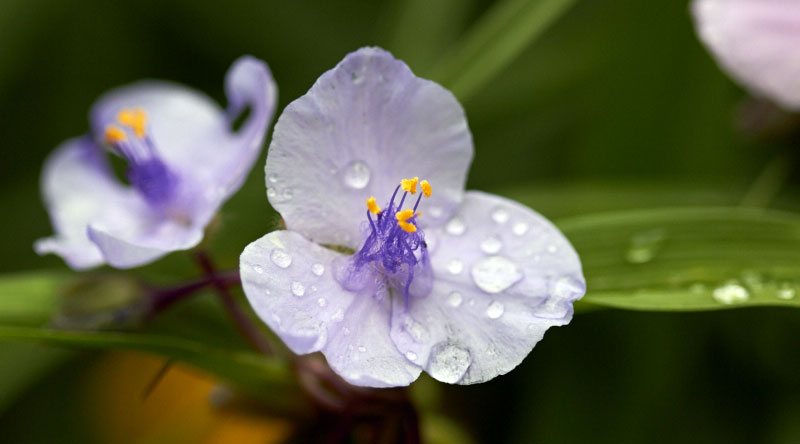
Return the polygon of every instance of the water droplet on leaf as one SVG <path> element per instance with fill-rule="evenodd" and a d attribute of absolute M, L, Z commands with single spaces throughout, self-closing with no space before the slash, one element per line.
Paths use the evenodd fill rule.
<path fill-rule="evenodd" d="M 749 291 L 744 287 L 735 282 L 729 282 L 714 289 L 713 293 L 713 297 L 717 302 L 728 305 L 746 302 L 749 299 L 750 295 Z"/>

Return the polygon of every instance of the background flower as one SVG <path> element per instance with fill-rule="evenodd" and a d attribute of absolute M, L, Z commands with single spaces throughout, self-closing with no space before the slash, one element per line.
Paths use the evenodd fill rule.
<path fill-rule="evenodd" d="M 694 0 L 692 7 L 698 34 L 720 65 L 732 77 L 756 95 L 766 97 L 788 109 L 800 110 L 800 3 L 792 0 Z"/>
<path fill-rule="evenodd" d="M 203 94 L 182 86 L 165 82 L 147 81 L 116 89 L 102 96 L 90 112 L 92 130 L 89 135 L 65 142 L 46 161 L 42 175 L 42 193 L 56 232 L 55 236 L 37 241 L 34 247 L 39 254 L 54 253 L 63 257 L 72 268 L 83 269 L 106 263 L 119 268 L 128 268 L 148 263 L 172 251 L 191 248 L 200 242 L 205 227 L 224 201 L 239 188 L 259 154 L 276 102 L 276 88 L 266 64 L 251 57 L 243 57 L 236 61 L 226 76 L 225 85 L 229 107 L 224 111 Z M 108 147 L 127 161 L 126 169 L 130 187 L 115 177 L 105 151 Z M 233 129 L 234 121 L 249 107 L 250 113 L 241 128 Z"/>

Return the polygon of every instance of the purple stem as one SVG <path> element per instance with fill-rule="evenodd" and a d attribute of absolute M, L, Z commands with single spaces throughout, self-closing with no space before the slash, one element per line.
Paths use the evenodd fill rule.
<path fill-rule="evenodd" d="M 213 283 L 224 306 L 233 319 L 235 324 L 239 330 L 255 348 L 267 355 L 272 354 L 272 348 L 248 315 L 240 308 L 230 291 L 228 286 L 222 282 L 215 280 Z M 201 268 L 210 279 L 216 275 L 216 269 L 210 257 L 204 251 L 199 251 L 195 253 L 195 257 Z"/>
<path fill-rule="evenodd" d="M 213 275 L 207 276 L 189 283 L 175 287 L 163 288 L 155 288 L 151 289 L 152 301 L 151 314 L 159 313 L 173 304 L 194 293 L 206 287 L 213 285 L 221 285 L 227 287 L 240 284 L 240 279 L 238 270 L 229 270 L 231 271 L 220 272 Z"/>

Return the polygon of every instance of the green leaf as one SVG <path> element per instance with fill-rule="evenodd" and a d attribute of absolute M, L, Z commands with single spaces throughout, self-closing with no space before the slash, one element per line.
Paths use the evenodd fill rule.
<path fill-rule="evenodd" d="M 588 289 L 580 304 L 638 310 L 671 311 L 696 311 L 738 307 L 771 306 L 800 307 L 800 225 L 800 216 L 790 213 L 733 207 L 721 208 L 670 208 L 613 212 L 562 219 L 556 222 L 581 256 Z"/>
<path fill-rule="evenodd" d="M 40 271 L 0 275 L 0 325 L 41 325 L 49 321 L 57 302 L 58 291 L 68 276 L 66 273 L 47 271 Z"/>
<path fill-rule="evenodd" d="M 208 371 L 236 384 L 240 388 L 269 399 L 272 407 L 289 408 L 297 406 L 297 396 L 293 393 L 296 388 L 289 372 L 288 363 L 245 350 L 226 349 L 183 338 L 139 333 L 99 332 L 81 332 L 54 330 L 44 328 L 0 326 L 0 340 L 33 342 L 56 346 L 106 350 L 131 350 L 152 353 L 178 360 Z"/>
<path fill-rule="evenodd" d="M 59 305 L 59 294 L 64 286 L 71 285 L 74 278 L 67 274 L 54 272 L 33 272 L 0 276 L 0 341 L 12 341 L 61 347 L 102 350 L 132 350 L 156 354 L 190 364 L 214 374 L 253 395 L 267 400 L 272 408 L 281 411 L 299 412 L 302 397 L 297 396 L 297 387 L 286 362 L 254 352 L 243 342 L 210 294 L 200 294 L 159 315 L 154 322 L 146 324 L 141 331 L 72 331 L 49 328 L 50 320 Z"/>
<path fill-rule="evenodd" d="M 468 99 L 512 62 L 519 54 L 574 4 L 576 0 L 503 0 L 491 8 L 468 32 L 461 42 L 432 72 L 430 77 L 452 91 L 463 102 Z"/>

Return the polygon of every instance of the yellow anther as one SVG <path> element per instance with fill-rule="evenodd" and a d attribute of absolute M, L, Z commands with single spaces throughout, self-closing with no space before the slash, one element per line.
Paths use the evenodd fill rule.
<path fill-rule="evenodd" d="M 423 180 L 420 184 L 422 191 L 426 198 L 430 197 L 432 193 L 432 188 L 430 184 L 427 180 Z"/>
<path fill-rule="evenodd" d="M 126 140 L 126 135 L 124 131 L 117 127 L 112 125 L 108 125 L 105 130 L 104 137 L 105 142 L 112 145 L 122 142 Z"/>
<path fill-rule="evenodd" d="M 402 179 L 401 182 L 401 188 L 405 191 L 412 193 L 410 194 L 414 194 L 416 193 L 416 189 L 419 179 L 418 177 L 415 177 L 411 179 Z"/>
<path fill-rule="evenodd" d="M 369 197 L 366 202 L 368 210 L 372 213 L 376 215 L 380 213 L 381 212 L 381 208 L 377 205 L 375 198 L 376 197 Z"/>
<path fill-rule="evenodd" d="M 412 217 L 413 217 L 414 213 L 412 209 L 405 209 L 407 210 L 403 210 L 396 213 L 396 217 L 399 222 L 403 222 L 403 223 Z"/>
<path fill-rule="evenodd" d="M 403 221 L 398 221 L 398 225 L 405 231 L 409 233 L 413 233 L 417 231 L 417 227 L 413 224 Z"/>
<path fill-rule="evenodd" d="M 117 114 L 117 121 L 121 124 L 127 126 L 134 130 L 134 132 L 138 138 L 143 138 L 145 134 L 145 128 L 147 119 L 147 115 L 143 110 L 139 109 L 132 110 L 124 109 Z"/>

